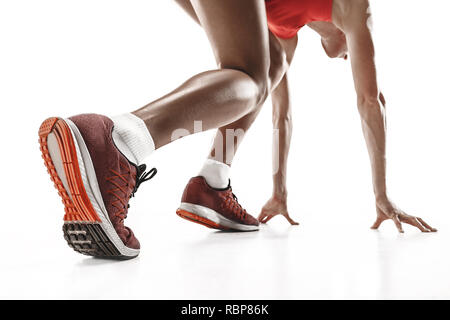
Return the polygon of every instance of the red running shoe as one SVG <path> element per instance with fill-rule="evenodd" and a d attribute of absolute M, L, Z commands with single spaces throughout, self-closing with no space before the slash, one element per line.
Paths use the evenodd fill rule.
<path fill-rule="evenodd" d="M 207 227 L 223 230 L 238 231 L 255 231 L 259 229 L 259 223 L 256 219 L 246 212 L 239 203 L 230 186 L 225 189 L 215 189 L 209 186 L 204 178 L 200 176 L 191 179 L 185 189 L 182 197 L 181 204 L 176 212 L 179 216 L 192 222 L 198 223 Z"/>
<path fill-rule="evenodd" d="M 137 166 L 122 155 L 113 142 L 112 137 L 113 121 L 104 116 L 93 114 L 83 114 L 66 119 L 56 118 L 50 118 L 44 121 L 39 130 L 39 141 L 44 162 L 59 194 L 62 198 L 65 209 L 63 230 L 64 236 L 70 247 L 82 254 L 105 258 L 129 259 L 135 257 L 139 254 L 140 245 L 130 228 L 124 226 L 124 220 L 127 216 L 129 199 L 133 196 L 141 183 L 150 179 L 156 174 L 156 168 L 144 173 L 145 165 Z"/>

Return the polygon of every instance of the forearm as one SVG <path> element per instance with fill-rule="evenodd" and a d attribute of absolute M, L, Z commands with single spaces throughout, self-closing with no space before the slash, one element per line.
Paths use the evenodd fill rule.
<path fill-rule="evenodd" d="M 274 130 L 273 149 L 273 196 L 283 199 L 287 197 L 287 189 L 286 185 L 287 181 L 287 164 L 292 132 L 292 123 L 291 110 L 287 80 L 287 76 L 285 75 L 276 89 L 272 92 L 273 114 L 273 126 Z"/>
<path fill-rule="evenodd" d="M 385 110 L 384 106 L 379 99 L 367 100 L 358 101 L 358 107 L 361 118 L 362 127 L 371 163 L 372 177 L 374 193 L 377 200 L 384 200 L 387 198 L 386 187 L 386 139 Z"/>
<path fill-rule="evenodd" d="M 279 118 L 274 120 L 273 123 L 275 131 L 274 137 L 273 166 L 274 171 L 273 174 L 273 194 L 279 197 L 287 197 L 287 166 L 288 156 L 291 138 L 292 126 L 292 121 L 290 117 L 288 118 Z"/>

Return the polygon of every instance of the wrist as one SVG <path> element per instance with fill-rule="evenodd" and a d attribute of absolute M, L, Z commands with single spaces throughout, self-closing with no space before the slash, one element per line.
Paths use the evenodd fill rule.
<path fill-rule="evenodd" d="M 273 175 L 273 196 L 275 196 L 283 198 L 287 197 L 287 193 L 286 178 L 285 170 L 278 170 L 278 172 Z"/>
<path fill-rule="evenodd" d="M 285 189 L 281 190 L 274 190 L 272 196 L 272 198 L 274 198 L 281 201 L 286 201 L 287 199 L 287 190 Z"/>
<path fill-rule="evenodd" d="M 375 194 L 375 199 L 377 203 L 384 203 L 389 201 L 389 199 L 386 193 L 383 193 L 379 194 Z"/>

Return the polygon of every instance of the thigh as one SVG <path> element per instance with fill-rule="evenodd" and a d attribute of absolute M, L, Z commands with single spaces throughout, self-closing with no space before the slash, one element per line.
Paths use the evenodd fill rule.
<path fill-rule="evenodd" d="M 218 65 L 222 68 L 231 68 L 241 70 L 258 79 L 263 78 L 267 79 L 270 65 L 269 40 L 266 13 L 264 0 L 191 0 L 194 9 L 199 20 L 207 35 L 213 49 Z"/>

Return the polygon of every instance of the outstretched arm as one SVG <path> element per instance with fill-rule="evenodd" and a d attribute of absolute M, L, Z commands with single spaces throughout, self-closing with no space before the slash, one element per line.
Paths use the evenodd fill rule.
<path fill-rule="evenodd" d="M 274 170 L 273 175 L 273 192 L 272 196 L 262 209 L 258 220 L 263 223 L 267 222 L 275 216 L 279 214 L 283 215 L 293 226 L 299 224 L 289 217 L 287 206 L 287 188 L 286 184 L 287 176 L 287 162 L 291 138 L 292 128 L 291 105 L 289 93 L 289 88 L 287 70 L 284 70 L 282 79 L 272 92 L 273 116 L 273 127 L 277 136 L 274 140 L 273 163 Z M 332 58 L 342 58 L 347 59 L 347 47 L 344 33 L 331 23 L 317 21 L 307 25 L 314 30 L 321 36 L 322 44 L 328 56 Z M 289 66 L 292 61 L 297 44 L 297 37 L 290 39 L 278 39 L 286 54 L 287 65 Z"/>
<path fill-rule="evenodd" d="M 382 222 L 389 219 L 393 220 L 399 232 L 403 232 L 402 222 L 415 226 L 424 232 L 437 231 L 421 219 L 407 214 L 395 206 L 388 196 L 386 184 L 386 131 L 384 98 L 378 88 L 374 48 L 371 30 L 371 14 L 368 0 L 353 1 L 343 15 L 335 23 L 345 33 L 350 56 L 355 88 L 357 95 L 357 104 L 361 119 L 362 127 L 371 163 L 373 186 L 376 202 L 377 219 L 371 228 L 377 229 Z"/>
<path fill-rule="evenodd" d="M 281 81 L 272 93 L 273 112 L 272 116 L 274 132 L 273 147 L 273 192 L 272 196 L 262 209 L 258 219 L 261 223 L 266 223 L 275 216 L 279 214 L 283 215 L 293 226 L 299 224 L 289 217 L 287 206 L 287 189 L 286 185 L 287 169 L 287 163 L 292 131 L 291 103 L 289 97 L 289 90 L 287 74 L 285 74 Z"/>
<path fill-rule="evenodd" d="M 297 45 L 297 37 L 290 39 L 278 39 L 285 53 L 286 59 L 286 69 L 282 70 L 283 76 L 279 83 L 273 88 L 271 93 L 273 110 L 272 116 L 274 132 L 273 147 L 273 192 L 272 196 L 262 209 L 258 219 L 261 223 L 266 223 L 275 216 L 279 214 L 283 215 L 293 226 L 299 224 L 289 217 L 287 206 L 287 189 L 286 185 L 287 171 L 287 163 L 292 131 L 291 103 L 289 93 L 287 69 L 292 61 Z"/>

